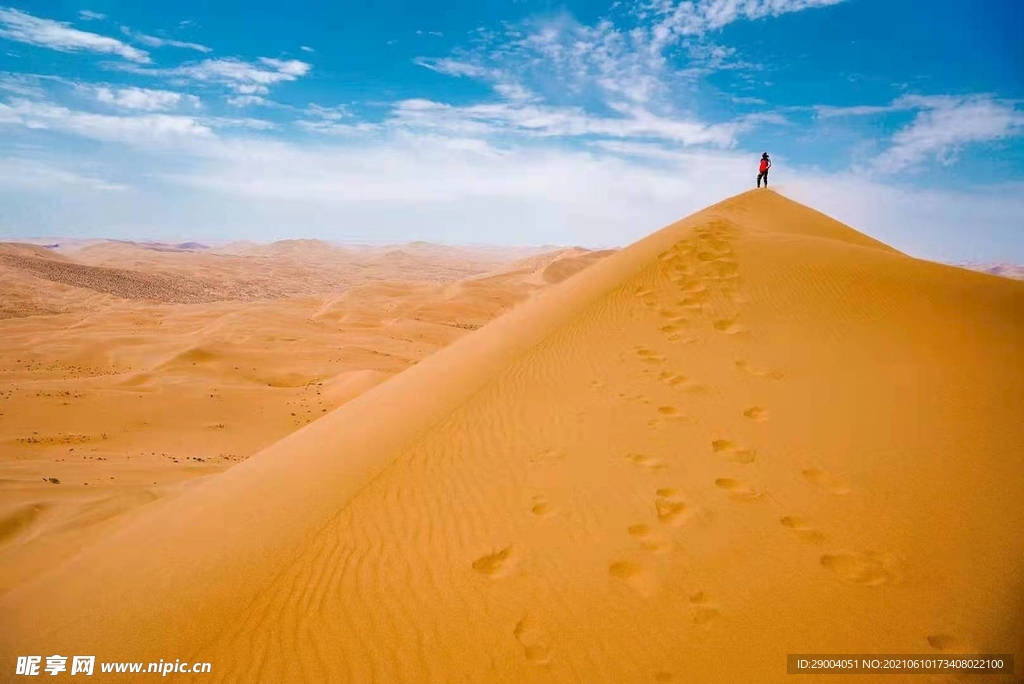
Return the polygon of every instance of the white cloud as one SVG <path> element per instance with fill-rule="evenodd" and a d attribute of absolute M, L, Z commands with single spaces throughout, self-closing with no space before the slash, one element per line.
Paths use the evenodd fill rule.
<path fill-rule="evenodd" d="M 295 124 L 300 128 L 309 132 L 334 136 L 356 137 L 381 132 L 382 127 L 376 124 L 366 123 L 341 123 L 331 120 L 300 120 Z"/>
<path fill-rule="evenodd" d="M 233 89 L 238 93 L 244 95 L 264 95 L 269 93 L 269 89 L 265 86 L 254 84 L 243 84 L 239 85 L 235 85 Z"/>
<path fill-rule="evenodd" d="M 433 136 L 395 131 L 385 139 L 358 137 L 335 143 L 298 144 L 258 138 L 211 139 L 171 166 L 154 165 L 150 157 L 127 157 L 120 168 L 162 182 L 149 196 L 133 189 L 132 201 L 113 210 L 108 204 L 83 205 L 56 203 L 47 216 L 64 234 L 96 225 L 107 238 L 121 231 L 138 238 L 141 225 L 153 234 L 177 234 L 185 224 L 200 237 L 225 239 L 244 235 L 251 239 L 303 237 L 382 242 L 422 239 L 457 243 L 626 245 L 681 217 L 751 186 L 750 156 L 730 151 L 683 150 L 621 141 L 602 141 L 589 151 L 547 146 L 498 146 L 467 136 Z M 1024 210 L 1024 187 L 957 193 L 905 189 L 852 174 L 834 176 L 780 166 L 775 188 L 916 256 L 949 260 L 1024 259 L 1024 255 L 1004 252 Z M 3 223 L 10 225 L 34 212 L 16 203 L 6 202 Z M 248 127 L 253 123 L 240 120 L 222 126 Z M 977 227 L 968 234 L 961 229 L 966 223 Z"/>
<path fill-rule="evenodd" d="M 262 97 L 254 95 L 239 95 L 226 98 L 226 102 L 230 105 L 237 107 L 243 107 L 257 105 L 265 105 L 268 101 Z"/>
<path fill-rule="evenodd" d="M 442 74 L 453 76 L 464 76 L 480 78 L 496 76 L 501 73 L 478 65 L 459 61 L 451 58 L 431 59 L 421 57 L 414 60 L 417 65 L 422 66 Z"/>
<path fill-rule="evenodd" d="M 901 107 L 914 107 L 920 109 L 912 123 L 892 136 L 891 147 L 874 160 L 874 168 L 884 172 L 897 172 L 930 160 L 946 165 L 952 162 L 959 150 L 970 144 L 989 142 L 1024 135 L 1024 112 L 1017 111 L 1012 104 L 998 101 L 985 95 L 961 98 L 934 98 L 908 97 L 896 102 Z"/>
<path fill-rule="evenodd" d="M 0 37 L 29 44 L 66 52 L 88 51 L 103 54 L 115 54 L 133 62 L 147 63 L 151 60 L 146 52 L 128 45 L 116 39 L 72 28 L 66 23 L 36 17 L 18 10 L 0 7 Z"/>
<path fill-rule="evenodd" d="M 311 47 L 303 45 L 304 46 L 300 46 L 300 50 L 311 53 L 315 52 L 315 50 Z"/>
<path fill-rule="evenodd" d="M 134 73 L 185 79 L 205 83 L 213 83 L 225 85 L 239 95 L 263 95 L 268 93 L 268 87 L 279 83 L 293 81 L 306 74 L 310 68 L 310 64 L 296 60 L 281 60 L 269 58 L 260 58 L 255 64 L 234 58 L 207 59 L 200 62 L 167 69 L 143 69 L 131 67 L 121 68 Z"/>
<path fill-rule="evenodd" d="M 228 128 L 243 129 L 265 131 L 275 129 L 277 126 L 273 122 L 261 119 L 232 117 L 213 117 L 204 119 L 202 122 L 215 128 Z M 202 156 L 203 152 L 201 150 L 198 154 Z"/>
<path fill-rule="evenodd" d="M 305 75 L 310 70 L 310 64 L 296 60 L 284 60 L 262 57 L 258 60 L 263 64 L 269 66 L 280 74 L 282 74 L 297 78 Z"/>
<path fill-rule="evenodd" d="M 1019 110 L 1014 102 L 998 100 L 989 95 L 954 96 L 950 95 L 903 95 L 887 105 L 868 105 L 841 107 L 818 106 L 813 108 L 821 119 L 877 116 L 905 112 L 914 112 L 914 120 L 891 136 L 889 148 L 872 160 L 871 166 L 876 172 L 895 173 L 909 169 L 928 161 L 933 161 L 945 165 L 951 164 L 959 150 L 968 145 L 989 142 L 1024 135 L 1024 111 Z"/>
<path fill-rule="evenodd" d="M 351 115 L 348 110 L 344 105 L 333 107 L 326 107 L 315 104 L 310 104 L 306 110 L 306 114 L 323 120 L 336 121 Z"/>
<path fill-rule="evenodd" d="M 821 119 L 846 117 L 867 116 L 889 113 L 897 110 L 896 105 L 884 105 L 880 106 L 872 105 L 865 105 L 842 107 L 838 107 L 821 105 L 813 107 L 817 115 Z"/>
<path fill-rule="evenodd" d="M 74 110 L 44 102 L 38 102 L 18 99 L 8 104 L 0 103 L 0 125 L 15 125 L 38 130 L 49 130 L 76 135 L 100 141 L 126 143 L 146 147 L 174 147 L 183 143 L 213 139 L 214 135 L 210 127 L 194 117 L 163 114 L 148 114 L 127 116 L 99 114 Z"/>
<path fill-rule="evenodd" d="M 641 16 L 654 19 L 653 27 L 650 32 L 651 44 L 657 51 L 685 37 L 698 37 L 740 20 L 755 20 L 839 4 L 845 0 L 683 0 L 677 2 L 670 0 L 653 0 L 642 7 Z"/>
<path fill-rule="evenodd" d="M 489 82 L 500 103 L 446 108 L 439 103 L 429 111 L 423 106 L 412 112 L 400 104 L 396 117 L 407 122 L 414 115 L 420 124 L 443 127 L 456 132 L 482 134 L 486 125 L 505 132 L 512 129 L 538 136 L 605 136 L 613 138 L 654 138 L 685 145 L 734 146 L 737 134 L 761 123 L 786 123 L 778 113 L 751 116 L 732 122 L 709 124 L 683 105 L 685 95 L 696 90 L 696 79 L 713 70 L 756 67 L 738 62 L 735 49 L 706 42 L 702 35 L 739 19 L 755 19 L 835 4 L 843 0 L 704 0 L 681 2 L 660 0 L 641 7 L 639 24 L 626 30 L 606 18 L 587 26 L 566 15 L 524 21 L 497 33 L 481 31 L 475 47 L 443 58 L 417 58 L 416 63 L 439 73 Z M 677 70 L 666 56 L 669 48 L 681 44 L 689 54 L 689 67 Z"/>
<path fill-rule="evenodd" d="M 478 136 L 514 135 L 541 138 L 560 138 L 599 137 L 623 139 L 654 139 L 686 145 L 711 145 L 730 148 L 735 142 L 735 134 L 745 127 L 741 123 L 708 124 L 658 116 L 638 107 L 619 107 L 619 116 L 594 116 L 577 107 L 561 107 L 519 102 L 504 102 L 458 107 L 421 99 L 413 99 L 397 103 L 383 126 L 423 132 L 429 131 Z"/>
<path fill-rule="evenodd" d="M 102 20 L 106 18 L 106 15 L 101 13 L 95 12 L 88 10 L 80 10 L 78 13 L 79 18 L 86 21 L 95 20 Z"/>
<path fill-rule="evenodd" d="M 172 47 L 192 50 L 204 53 L 208 53 L 213 50 L 206 46 L 200 44 L 163 38 L 133 31 L 128 27 L 122 26 L 121 31 L 132 39 L 149 47 L 155 48 L 168 47 Z"/>
<path fill-rule="evenodd" d="M 61 191 L 69 187 L 109 192 L 125 190 L 128 186 L 112 182 L 75 170 L 53 165 L 42 161 L 15 157 L 2 157 L 0 161 L 0 186 L 17 189 Z"/>
<path fill-rule="evenodd" d="M 40 84 L 40 78 L 28 75 L 0 72 L 0 91 L 10 92 L 23 97 L 34 98 L 42 98 L 44 91 Z"/>
<path fill-rule="evenodd" d="M 11 225 L 18 216 L 44 215 L 64 232 L 98 225 L 107 237 L 121 230 L 137 237 L 140 226 L 175 234 L 185 224 L 214 237 L 248 236 L 257 239 L 305 236 L 386 241 L 409 239 L 412 224 L 423 240 L 624 245 L 677 218 L 751 186 L 750 156 L 734 149 L 740 134 L 762 123 L 786 124 L 777 109 L 712 124 L 685 105 L 703 72 L 740 65 L 734 50 L 711 43 L 709 36 L 726 24 L 834 4 L 836 0 L 664 0 L 648 4 L 639 27 L 626 29 L 604 20 L 588 26 L 563 16 L 511 26 L 500 34 L 484 34 L 473 49 L 416 61 L 422 66 L 452 77 L 479 79 L 494 90 L 487 102 L 455 105 L 421 97 L 374 105 L 389 108 L 371 121 L 342 106 L 275 110 L 292 121 L 179 115 L 192 96 L 164 90 L 99 86 L 94 93 L 103 103 L 131 110 L 104 114 L 77 111 L 45 101 L 37 83 L 0 76 L 0 88 L 23 98 L 0 104 L 0 136 L 16 126 L 120 143 L 89 148 L 111 173 L 84 169 L 70 156 L 58 163 L 19 157 L 23 176 L 60 199 L 69 196 L 59 188 L 101 188 L 105 177 L 147 179 L 114 201 L 80 204 L 47 201 L 28 208 L 14 192 L 0 197 L 5 208 L 0 225 Z M 1024 190 L 1007 187 L 1003 196 L 978 191 L 958 194 L 900 189 L 872 180 L 872 171 L 904 169 L 934 158 L 945 163 L 960 146 L 1017 133 L 1022 125 L 1014 105 L 989 98 L 906 96 L 888 104 L 851 108 L 816 108 L 821 119 L 901 112 L 911 121 L 876 162 L 877 168 L 837 176 L 788 167 L 780 157 L 773 186 L 914 254 L 938 257 L 935 240 L 941 238 L 953 257 L 984 260 L 1000 242 L 994 238 L 1019 228 Z M 122 70 L 167 79 L 175 88 L 197 83 L 222 86 L 229 105 L 274 105 L 265 98 L 273 87 L 308 75 L 308 62 L 265 57 L 257 59 L 207 59 L 162 70 L 122 64 Z M 674 47 L 690 55 L 692 68 L 677 70 L 667 56 Z M 982 213 L 970 238 L 958 230 L 971 209 Z M 761 100 L 736 97 L 733 102 L 766 108 Z M 324 137 L 279 135 L 296 129 Z M 55 150 L 74 149 L 57 137 Z"/>
<path fill-rule="evenodd" d="M 181 104 L 188 104 L 193 107 L 197 107 L 201 104 L 196 96 L 161 90 L 156 90 L 133 87 L 117 89 L 106 87 L 96 87 L 95 93 L 98 100 L 104 103 L 135 110 L 152 111 L 163 111 L 175 108 Z"/>

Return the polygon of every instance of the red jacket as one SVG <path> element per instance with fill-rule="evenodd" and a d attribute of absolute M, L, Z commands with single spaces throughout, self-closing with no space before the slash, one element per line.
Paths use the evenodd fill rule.
<path fill-rule="evenodd" d="M 771 165 L 769 160 L 763 158 L 760 163 L 759 172 L 763 173 L 767 171 Z"/>

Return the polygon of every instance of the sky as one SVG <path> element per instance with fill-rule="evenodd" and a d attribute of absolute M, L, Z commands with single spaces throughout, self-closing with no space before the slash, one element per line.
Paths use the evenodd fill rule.
<path fill-rule="evenodd" d="M 393 243 L 417 240 L 462 244 L 622 246 L 714 202 L 754 187 L 760 153 L 772 154 L 772 187 L 917 257 L 943 261 L 1024 262 L 1024 5 L 1018 0 L 748 0 L 448 0 L 378 0 L 366 3 L 195 0 L 136 2 L 122 0 L 0 0 L 0 238 L 60 236 L 170 241 L 270 240 L 303 237 L 346 242 Z"/>

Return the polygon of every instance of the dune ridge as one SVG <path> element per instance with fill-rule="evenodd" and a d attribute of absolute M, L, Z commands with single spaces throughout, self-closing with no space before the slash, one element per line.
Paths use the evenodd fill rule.
<path fill-rule="evenodd" d="M 216 253 L 152 252 L 151 245 L 118 241 L 58 242 L 59 248 L 20 244 L 0 245 L 0 254 L 71 264 L 103 279 L 110 269 L 89 267 L 109 262 L 127 265 L 136 281 L 151 277 L 223 282 L 211 289 L 215 302 L 179 303 L 118 296 L 56 282 L 4 264 L 0 328 L 6 345 L 0 351 L 0 528 L 11 531 L 0 536 L 0 593 L 72 555 L 152 501 L 175 496 L 194 483 L 221 472 L 473 330 L 551 283 L 533 271 L 511 270 L 502 265 L 520 253 L 418 245 L 393 269 L 384 250 L 365 247 L 354 261 L 349 251 L 325 254 L 319 242 L 286 245 L 287 256 L 235 259 Z M 255 276 L 274 283 L 255 301 L 220 298 Z M 577 250 L 568 268 L 578 270 L 599 257 Z M 537 268 L 562 261 L 562 249 L 537 255 Z M 295 290 L 315 293 L 305 297 L 286 296 Z"/>
<path fill-rule="evenodd" d="M 176 657 L 213 662 L 212 679 L 223 681 L 783 681 L 785 653 L 926 653 L 956 642 L 962 652 L 1024 653 L 1024 561 L 1021 445 L 1024 441 L 1024 284 L 918 261 L 771 191 L 751 191 L 712 206 L 601 260 L 214 478 L 152 506 L 66 563 L 0 596 L 3 650 L 20 653 L 40 643 L 125 661 Z"/>

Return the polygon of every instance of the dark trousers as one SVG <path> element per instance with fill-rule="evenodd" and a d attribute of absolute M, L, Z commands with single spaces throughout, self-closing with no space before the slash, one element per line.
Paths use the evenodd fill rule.
<path fill-rule="evenodd" d="M 769 186 L 768 185 L 768 170 L 759 173 L 757 177 L 757 187 L 760 187 L 762 179 L 764 180 L 765 187 Z"/>

